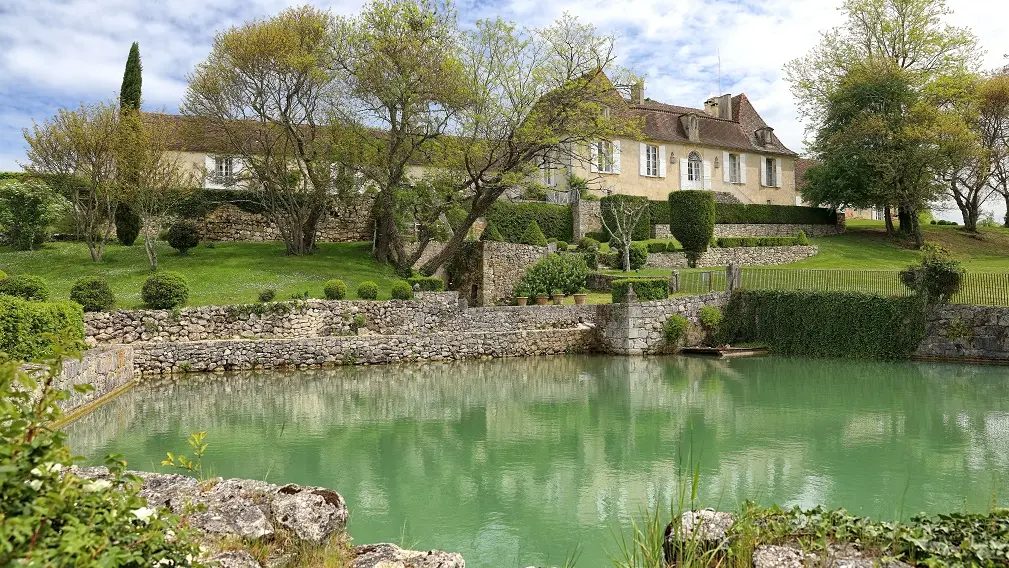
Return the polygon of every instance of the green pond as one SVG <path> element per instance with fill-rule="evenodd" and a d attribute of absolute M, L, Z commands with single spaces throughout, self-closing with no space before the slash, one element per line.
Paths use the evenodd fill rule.
<path fill-rule="evenodd" d="M 699 504 L 732 511 L 746 498 L 764 504 L 840 507 L 882 519 L 906 518 L 918 512 L 983 511 L 1009 493 L 1009 369 L 997 367 L 770 358 L 723 360 L 685 358 L 564 357 L 346 368 L 322 371 L 196 375 L 141 385 L 67 426 L 72 449 L 95 464 L 112 451 L 124 454 L 132 468 L 159 471 L 166 451 L 185 451 L 187 433 L 206 429 L 209 446 L 205 461 L 216 475 L 325 486 L 342 492 L 350 509 L 350 533 L 356 543 L 389 542 L 420 549 L 437 548 L 461 552 L 471 568 L 562 564 L 577 549 L 580 567 L 606 566 L 617 549 L 615 539 L 646 506 L 666 511 L 688 479 L 689 459 L 700 464 Z"/>

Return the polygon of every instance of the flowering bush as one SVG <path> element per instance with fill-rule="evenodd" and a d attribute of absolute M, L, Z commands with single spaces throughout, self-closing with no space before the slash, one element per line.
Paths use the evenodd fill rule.
<path fill-rule="evenodd" d="M 0 362 L 0 415 L 6 417 L 0 423 L 0 528 L 0 565 L 99 567 L 104 566 L 150 567 L 155 566 L 197 566 L 198 547 L 189 531 L 166 509 L 149 507 L 138 494 L 140 479 L 124 473 L 125 463 L 117 456 L 109 456 L 105 461 L 110 473 L 109 479 L 83 479 L 74 474 L 70 451 L 65 444 L 65 434 L 50 427 L 62 414 L 57 402 L 69 399 L 69 392 L 53 387 L 54 379 L 59 376 L 65 351 L 57 349 L 56 356 L 30 375 L 14 361 Z M 74 388 L 83 393 L 91 387 L 79 385 Z"/>

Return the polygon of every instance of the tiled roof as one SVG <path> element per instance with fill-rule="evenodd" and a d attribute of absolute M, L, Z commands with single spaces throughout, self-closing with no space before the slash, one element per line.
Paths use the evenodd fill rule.
<path fill-rule="evenodd" d="M 766 146 L 760 145 L 757 141 L 755 133 L 757 129 L 767 126 L 743 94 L 732 98 L 733 119 L 726 119 L 709 116 L 704 110 L 646 100 L 641 104 L 627 103 L 632 114 L 643 119 L 642 133 L 650 139 L 688 144 L 694 143 L 710 146 L 769 154 L 776 154 L 794 156 L 795 153 L 783 145 L 777 137 L 772 135 L 772 143 Z M 698 116 L 699 127 L 699 140 L 691 142 L 681 122 L 681 117 L 691 114 Z"/>

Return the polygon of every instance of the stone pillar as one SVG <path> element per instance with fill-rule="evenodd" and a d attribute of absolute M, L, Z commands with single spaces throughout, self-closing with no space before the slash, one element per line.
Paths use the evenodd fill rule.
<path fill-rule="evenodd" d="M 574 241 L 577 242 L 589 232 L 599 231 L 602 229 L 600 201 L 579 199 L 572 202 L 571 207 L 573 226 L 573 233 Z"/>
<path fill-rule="evenodd" d="M 669 285 L 670 293 L 674 294 L 680 291 L 680 274 L 679 270 L 674 269 L 670 277 L 669 281 Z"/>
<path fill-rule="evenodd" d="M 597 330 L 599 342 L 602 352 L 611 354 L 628 355 L 638 355 L 644 353 L 647 343 L 647 331 L 641 327 L 641 305 L 637 303 L 621 303 L 619 304 L 600 304 L 597 309 Z"/>
<path fill-rule="evenodd" d="M 730 293 L 739 288 L 741 288 L 741 266 L 731 263 L 726 266 L 726 291 Z"/>
<path fill-rule="evenodd" d="M 846 214 L 842 211 L 837 211 L 836 214 L 836 226 L 837 234 L 844 234 L 846 231 Z"/>

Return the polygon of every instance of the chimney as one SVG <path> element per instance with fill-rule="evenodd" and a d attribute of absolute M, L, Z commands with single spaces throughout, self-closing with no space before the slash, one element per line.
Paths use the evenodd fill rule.
<path fill-rule="evenodd" d="M 731 94 L 724 94 L 718 98 L 718 105 L 719 117 L 728 120 L 733 120 L 732 98 Z"/>
<path fill-rule="evenodd" d="M 681 124 L 687 136 L 688 140 L 695 142 L 699 141 L 699 122 L 698 115 L 691 113 L 680 117 Z"/>
<path fill-rule="evenodd" d="M 720 99 L 717 97 L 712 97 L 705 101 L 704 106 L 704 110 L 707 115 L 718 118 L 720 115 L 719 111 L 720 109 Z"/>
<path fill-rule="evenodd" d="M 644 80 L 635 83 L 631 88 L 631 103 L 633 104 L 640 105 L 644 103 Z"/>

